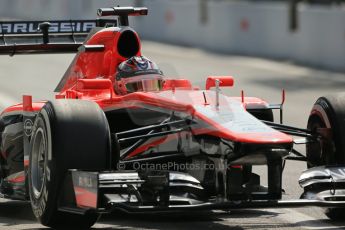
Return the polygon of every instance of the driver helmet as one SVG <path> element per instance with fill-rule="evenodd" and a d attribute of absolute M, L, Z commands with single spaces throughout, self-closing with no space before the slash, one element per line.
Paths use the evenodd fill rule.
<path fill-rule="evenodd" d="M 128 93 L 137 92 L 141 92 L 158 91 L 162 90 L 163 84 L 163 74 L 156 64 L 147 58 L 143 56 L 134 56 L 119 64 L 117 70 L 115 77 L 115 83 L 114 88 L 117 93 L 123 95 Z"/>

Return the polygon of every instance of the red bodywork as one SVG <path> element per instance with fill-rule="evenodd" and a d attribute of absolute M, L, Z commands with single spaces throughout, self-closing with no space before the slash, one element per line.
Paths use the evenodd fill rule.
<path fill-rule="evenodd" d="M 84 46 L 104 45 L 103 51 L 90 51 L 86 49 L 79 51 L 63 78 L 58 87 L 57 99 L 72 99 L 91 100 L 97 102 L 102 109 L 106 111 L 128 108 L 154 108 L 154 110 L 169 111 L 174 110 L 204 122 L 207 126 L 192 131 L 196 134 L 201 134 L 205 133 L 238 142 L 263 144 L 286 143 L 292 143 L 292 137 L 268 127 L 253 117 L 245 109 L 249 106 L 267 107 L 267 102 L 257 98 L 245 97 L 243 104 L 241 98 L 228 97 L 221 94 L 219 100 L 219 107 L 215 106 L 216 92 L 208 90 L 215 85 L 216 76 L 208 78 L 206 86 L 207 90 L 199 90 L 191 84 L 189 80 L 183 79 L 166 79 L 163 90 L 159 92 L 138 92 L 125 95 L 117 95 L 114 89 L 116 67 L 130 56 L 141 55 L 140 46 L 140 40 L 136 32 L 128 27 L 119 28 L 111 27 L 92 32 L 86 42 Z M 6 109 L 3 114 L 15 111 L 39 111 L 45 102 L 32 103 L 31 107 L 26 104 L 31 101 L 25 97 L 24 108 L 22 104 L 16 105 Z M 218 77 L 221 86 L 233 86 L 233 77 Z M 124 53 L 122 46 L 132 46 L 131 53 Z M 156 144 L 161 141 L 156 141 L 151 144 Z"/>

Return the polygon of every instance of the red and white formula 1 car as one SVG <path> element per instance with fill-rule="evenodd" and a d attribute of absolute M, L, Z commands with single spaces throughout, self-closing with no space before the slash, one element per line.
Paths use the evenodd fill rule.
<path fill-rule="evenodd" d="M 328 216 L 335 219 L 344 211 L 345 167 L 341 166 L 345 161 L 345 94 L 319 98 L 312 109 L 306 130 L 273 122 L 273 109 L 282 109 L 282 104 L 272 105 L 258 98 L 246 97 L 229 97 L 220 93 L 220 87 L 233 86 L 234 78 L 225 76 L 212 76 L 207 78 L 205 90 L 195 89 L 188 79 L 167 79 L 152 60 L 142 56 L 140 39 L 135 31 L 128 26 L 128 16 L 139 16 L 148 14 L 147 8 L 116 7 L 98 10 L 99 19 L 92 21 L 16 22 L 0 22 L 0 54 L 20 54 L 77 52 L 76 56 L 57 87 L 56 100 L 32 102 L 32 96 L 23 96 L 23 102 L 5 109 L 0 115 L 0 156 L 1 194 L 8 199 L 30 200 L 34 214 L 43 225 L 54 227 L 69 227 L 88 228 L 96 222 L 100 214 L 110 212 L 115 209 L 138 212 L 215 209 L 264 208 L 280 207 L 319 206 L 328 207 Z M 307 161 L 309 169 L 302 174 L 299 181 L 305 192 L 300 200 L 282 200 L 282 174 L 286 159 Z M 260 177 L 252 172 L 252 165 L 268 165 L 268 187 L 260 186 Z M 307 148 L 306 157 L 294 149 L 295 137 L 301 137 Z"/>

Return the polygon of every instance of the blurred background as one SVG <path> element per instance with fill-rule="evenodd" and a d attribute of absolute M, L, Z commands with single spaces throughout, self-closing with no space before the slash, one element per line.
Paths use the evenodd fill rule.
<path fill-rule="evenodd" d="M 270 1 L 256 0 L 125 0 L 112 1 L 104 0 L 17 0 L 0 0 L 0 15 L 4 17 L 26 19 L 67 19 L 96 18 L 96 8 L 108 6 L 127 5 L 147 6 L 149 10 L 149 16 L 134 19 L 134 26 L 143 38 L 151 40 L 201 48 L 222 53 L 264 57 L 274 59 L 294 61 L 301 64 L 338 71 L 345 71 L 345 0 L 274 0 Z"/>

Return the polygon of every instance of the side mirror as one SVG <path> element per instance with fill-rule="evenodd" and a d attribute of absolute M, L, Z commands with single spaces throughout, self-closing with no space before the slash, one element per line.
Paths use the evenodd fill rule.
<path fill-rule="evenodd" d="M 209 89 L 216 86 L 216 80 L 218 80 L 220 81 L 219 84 L 220 87 L 232 87 L 234 84 L 234 80 L 232 76 L 209 76 L 206 81 L 206 90 L 210 90 Z"/>
<path fill-rule="evenodd" d="M 107 79 L 78 79 L 77 84 L 77 90 L 103 90 L 110 89 L 112 88 L 112 84 L 111 80 Z"/>

